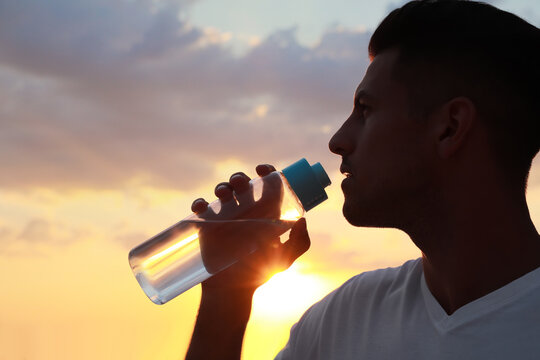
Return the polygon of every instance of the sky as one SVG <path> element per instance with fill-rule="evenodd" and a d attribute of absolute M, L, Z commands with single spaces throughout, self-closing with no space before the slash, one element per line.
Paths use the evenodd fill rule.
<path fill-rule="evenodd" d="M 306 215 L 312 240 L 312 249 L 287 272 L 276 276 L 256 293 L 253 314 L 246 336 L 244 359 L 271 359 L 286 342 L 289 329 L 307 307 L 353 275 L 366 270 L 395 265 L 420 255 L 404 233 L 396 230 L 352 228 L 341 216 L 339 158 L 328 151 L 327 142 L 351 110 L 353 93 L 368 66 L 367 45 L 371 33 L 387 12 L 403 1 L 245 0 L 115 0 L 4 0 L 0 2 L 0 256 L 0 280 L 4 287 L 0 303 L 0 359 L 181 359 L 186 352 L 201 293 L 198 286 L 163 306 L 156 306 L 147 299 L 133 277 L 127 261 L 128 250 L 189 214 L 191 200 L 201 196 L 212 200 L 214 185 L 240 169 L 253 176 L 256 163 L 273 163 L 279 169 L 303 157 L 323 164 L 335 184 L 328 189 L 329 200 Z M 540 26 L 540 5 L 532 0 L 499 1 L 491 2 Z M 540 225 L 540 166 L 536 160 L 530 177 L 527 195 L 533 221 Z"/>

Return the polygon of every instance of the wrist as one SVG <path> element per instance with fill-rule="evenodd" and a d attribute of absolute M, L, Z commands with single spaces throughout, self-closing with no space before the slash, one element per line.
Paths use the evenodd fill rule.
<path fill-rule="evenodd" d="M 243 326 L 248 322 L 251 311 L 252 301 L 254 290 L 248 289 L 223 289 L 207 287 L 203 285 L 202 290 L 200 307 L 199 312 L 199 316 L 206 314 L 214 318 L 221 319 L 225 322 L 238 325 Z"/>

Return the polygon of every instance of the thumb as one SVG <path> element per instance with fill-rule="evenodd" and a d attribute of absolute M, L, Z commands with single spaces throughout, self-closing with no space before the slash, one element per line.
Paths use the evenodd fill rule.
<path fill-rule="evenodd" d="M 282 244 L 282 249 L 281 247 L 283 265 L 287 268 L 300 256 L 308 250 L 310 246 L 310 240 L 309 235 L 307 229 L 307 224 L 305 218 L 300 218 L 295 224 L 292 228 L 290 234 L 289 238 L 286 242 Z"/>

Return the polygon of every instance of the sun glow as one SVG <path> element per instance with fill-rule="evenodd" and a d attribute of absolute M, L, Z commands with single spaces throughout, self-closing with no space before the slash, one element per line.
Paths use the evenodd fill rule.
<path fill-rule="evenodd" d="M 305 311 L 308 307 L 327 293 L 331 286 L 317 276 L 303 273 L 301 271 L 301 263 L 295 263 L 288 269 L 282 272 L 276 274 L 266 283 L 257 290 L 254 296 L 253 310 L 255 315 L 267 318 L 280 319 L 293 316 L 297 317 Z"/>
<path fill-rule="evenodd" d="M 298 210 L 293 208 L 293 209 L 288 210 L 281 215 L 280 219 L 283 220 L 288 220 L 292 221 L 297 220 L 301 217 L 301 215 L 298 211 Z"/>

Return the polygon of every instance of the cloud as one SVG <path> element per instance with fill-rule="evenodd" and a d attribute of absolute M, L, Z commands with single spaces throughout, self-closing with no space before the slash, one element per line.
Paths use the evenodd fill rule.
<path fill-rule="evenodd" d="M 27 220 L 21 227 L 6 225 L 0 226 L 0 255 L 7 256 L 20 256 L 33 255 L 37 256 L 44 255 L 53 248 L 57 246 L 66 246 L 80 240 L 84 235 L 88 233 L 87 229 L 78 228 L 65 224 L 61 221 L 51 220 L 39 217 L 35 217 Z"/>
<path fill-rule="evenodd" d="M 216 30 L 194 27 L 183 14 L 191 2 L 183 1 L 160 3 L 145 1 L 78 1 L 56 0 L 47 3 L 25 0 L 3 4 L 0 13 L 0 123 L 3 128 L 0 145 L 0 166 L 11 175 L 0 178 L 0 186 L 15 188 L 34 186 L 57 187 L 118 187 L 135 177 L 155 186 L 192 188 L 197 184 L 196 180 L 211 173 L 216 160 L 234 158 L 254 164 L 260 161 L 289 161 L 310 153 L 318 159 L 329 157 L 326 145 L 331 127 L 335 129 L 351 108 L 353 92 L 367 65 L 366 47 L 369 33 L 335 28 L 327 31 L 316 46 L 306 47 L 299 44 L 294 29 L 281 30 L 253 45 L 242 55 L 235 54 L 228 42 L 229 36 Z"/>
<path fill-rule="evenodd" d="M 260 162 L 291 162 L 303 156 L 327 164 L 337 164 L 336 158 L 326 150 L 329 138 L 347 116 L 352 106 L 352 95 L 368 64 L 367 49 L 370 33 L 361 29 L 329 28 L 314 46 L 304 46 L 297 41 L 295 28 L 282 29 L 248 47 L 242 54 L 236 53 L 229 41 L 232 35 L 212 29 L 193 26 L 185 14 L 194 1 L 79 1 L 57 0 L 46 2 L 23 0 L 3 4 L 0 14 L 0 165 L 7 176 L 0 177 L 0 186 L 11 188 L 39 187 L 60 188 L 118 188 L 135 181 L 157 187 L 191 189 L 215 174 L 216 161 L 236 159 L 250 166 Z"/>

